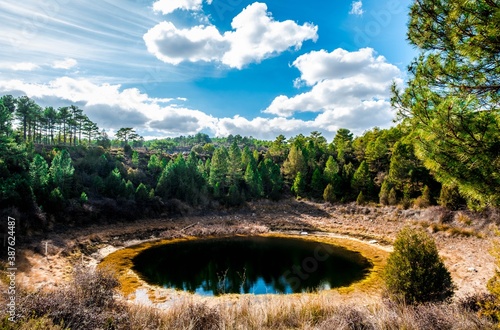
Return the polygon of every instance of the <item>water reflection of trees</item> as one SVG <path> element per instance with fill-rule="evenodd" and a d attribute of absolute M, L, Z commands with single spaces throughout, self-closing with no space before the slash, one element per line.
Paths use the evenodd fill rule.
<path fill-rule="evenodd" d="M 294 239 L 251 237 L 201 240 L 184 242 L 152 248 L 141 253 L 134 260 L 135 269 L 150 283 L 192 292 L 199 292 L 217 295 L 227 293 L 255 293 L 258 284 L 264 283 L 266 292 L 273 293 L 284 293 L 314 291 L 319 287 L 336 287 L 345 286 L 364 277 L 370 267 L 369 263 L 358 253 L 335 247 L 327 260 L 318 262 L 315 271 L 307 272 L 302 270 L 301 276 L 294 274 L 294 269 L 302 269 L 304 260 L 314 256 L 319 243 Z"/>

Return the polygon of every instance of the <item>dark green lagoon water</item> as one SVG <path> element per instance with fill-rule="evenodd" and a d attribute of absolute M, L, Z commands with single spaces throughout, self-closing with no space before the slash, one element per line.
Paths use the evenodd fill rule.
<path fill-rule="evenodd" d="M 162 245 L 143 251 L 133 259 L 134 269 L 146 282 L 168 288 L 173 288 L 205 295 L 218 295 L 228 293 L 248 293 L 255 294 L 308 292 L 347 286 L 364 278 L 372 267 L 371 263 L 357 252 L 350 251 L 340 247 L 307 240 L 270 237 L 233 237 L 225 238 L 201 239 Z"/>

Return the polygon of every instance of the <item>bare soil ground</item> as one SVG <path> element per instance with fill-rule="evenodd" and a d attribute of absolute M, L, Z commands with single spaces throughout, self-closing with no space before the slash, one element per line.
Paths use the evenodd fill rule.
<path fill-rule="evenodd" d="M 499 215 L 494 212 L 484 213 L 480 215 L 464 211 L 451 212 L 438 207 L 405 210 L 395 207 L 320 204 L 303 201 L 288 200 L 277 202 L 263 201 L 251 204 L 245 209 L 232 212 L 222 212 L 199 216 L 188 216 L 174 219 L 168 218 L 147 220 L 133 223 L 119 223 L 67 230 L 57 234 L 51 234 L 44 239 L 36 239 L 28 246 L 23 248 L 17 281 L 26 287 L 34 289 L 55 288 L 69 280 L 74 266 L 83 265 L 96 266 L 104 257 L 121 248 L 150 240 L 191 236 L 199 237 L 236 234 L 287 233 L 295 234 L 306 231 L 310 235 L 344 237 L 373 245 L 385 251 L 390 251 L 392 243 L 398 231 L 405 225 L 418 226 L 425 228 L 431 232 L 457 287 L 456 297 L 463 297 L 473 293 L 485 292 L 488 279 L 494 275 L 494 259 L 488 252 L 491 245 L 495 223 L 499 223 Z M 349 297 L 364 304 L 365 298 L 359 293 L 354 292 Z M 139 292 L 133 299 L 140 299 Z"/>

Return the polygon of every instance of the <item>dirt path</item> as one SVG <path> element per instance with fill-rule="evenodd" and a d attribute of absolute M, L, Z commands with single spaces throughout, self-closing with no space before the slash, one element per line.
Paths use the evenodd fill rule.
<path fill-rule="evenodd" d="M 432 232 L 444 261 L 451 273 L 457 288 L 456 296 L 461 297 L 477 292 L 484 292 L 487 281 L 494 273 L 493 259 L 488 252 L 492 230 L 490 226 L 492 219 L 484 218 L 476 218 L 472 215 L 461 213 L 449 214 L 438 208 L 432 208 L 425 210 L 403 210 L 393 207 L 361 207 L 353 204 L 338 206 L 292 201 L 285 201 L 277 203 L 265 201 L 258 204 L 253 204 L 244 210 L 236 213 L 186 217 L 178 219 L 157 219 L 138 222 L 98 226 L 51 235 L 44 240 L 36 241 L 23 250 L 22 262 L 19 268 L 18 281 L 30 288 L 34 289 L 58 287 L 70 279 L 72 270 L 75 265 L 86 265 L 95 266 L 107 255 L 123 247 L 133 245 L 148 240 L 189 236 L 210 236 L 234 234 L 255 234 L 275 232 L 284 233 L 295 233 L 306 232 L 320 236 L 345 237 L 374 245 L 383 250 L 390 251 L 392 242 L 397 232 L 405 225 L 420 226 Z M 448 221 L 443 223 L 443 212 Z"/>

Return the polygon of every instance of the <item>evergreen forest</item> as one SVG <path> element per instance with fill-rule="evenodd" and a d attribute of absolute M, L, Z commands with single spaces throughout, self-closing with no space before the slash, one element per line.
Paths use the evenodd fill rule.
<path fill-rule="evenodd" d="M 374 128 L 357 137 L 347 129 L 339 129 L 330 143 L 319 132 L 311 132 L 309 136 L 300 135 L 287 139 L 282 134 L 273 141 L 264 141 L 238 135 L 221 138 L 212 138 L 202 132 L 195 135 L 146 141 L 130 127 L 122 128 L 116 132 L 116 138 L 112 140 L 76 106 L 43 108 L 26 96 L 15 98 L 8 94 L 0 98 L 1 129 L 0 196 L 2 208 L 12 214 L 26 215 L 30 220 L 25 226 L 37 228 L 46 226 L 50 221 L 74 221 L 87 223 L 98 219 L 113 218 L 131 219 L 169 214 L 182 214 L 191 210 L 214 210 L 243 206 L 246 201 L 262 199 L 304 198 L 320 202 L 395 205 L 423 207 L 438 203 L 450 208 L 464 207 L 468 201 L 473 206 L 474 199 L 463 198 L 456 185 L 440 184 L 435 176 L 416 155 L 411 135 L 405 121 L 390 129 Z"/>

